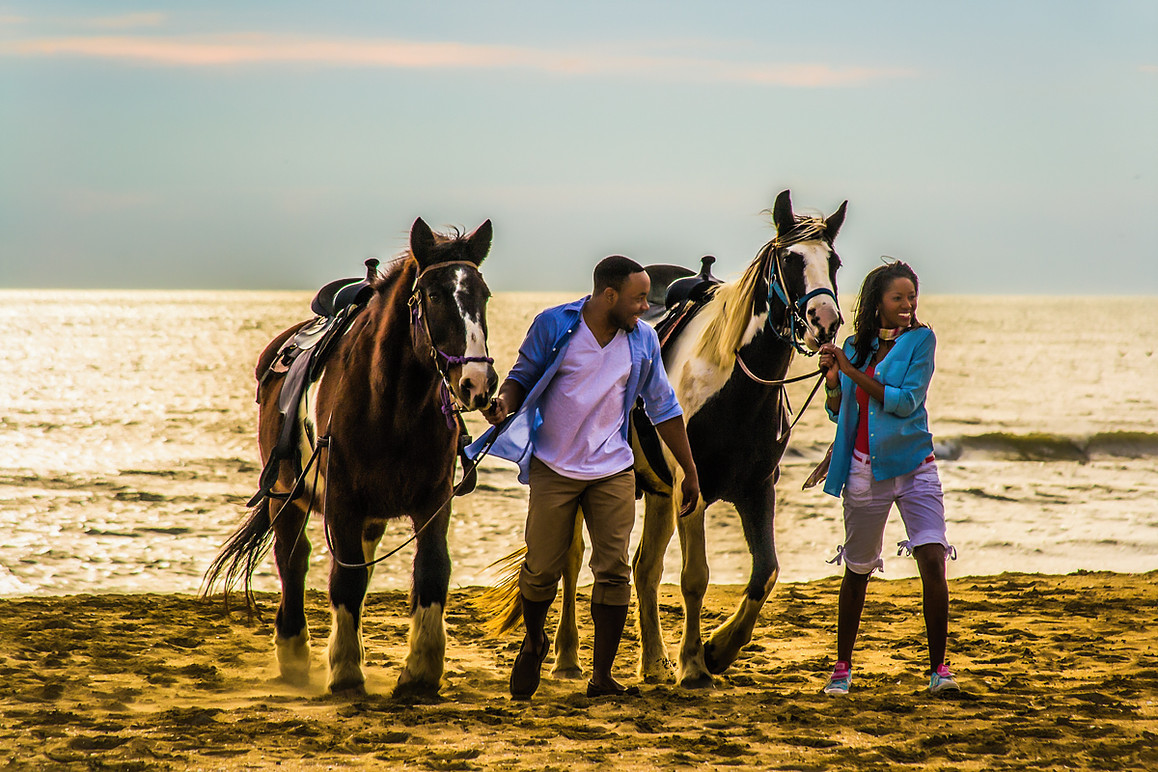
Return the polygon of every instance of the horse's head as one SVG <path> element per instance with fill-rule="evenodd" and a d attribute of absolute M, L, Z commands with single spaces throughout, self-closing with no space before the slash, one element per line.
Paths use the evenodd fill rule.
<path fill-rule="evenodd" d="M 490 293 L 479 268 L 489 251 L 492 238 L 492 224 L 489 219 L 468 235 L 443 236 L 435 234 L 420 217 L 413 224 L 410 236 L 410 250 L 419 267 L 412 302 L 418 304 L 417 313 L 433 348 L 438 365 L 459 402 L 468 409 L 479 409 L 486 405 L 497 388 L 498 377 L 487 351 L 487 331 L 486 308 Z"/>
<path fill-rule="evenodd" d="M 822 344 L 834 340 L 842 320 L 837 298 L 836 273 L 842 262 L 832 246 L 845 217 L 847 201 L 843 202 L 831 216 L 824 218 L 799 217 L 794 214 L 789 191 L 785 190 L 777 196 L 772 213 L 778 236 L 763 251 L 766 264 L 764 275 L 768 291 L 769 321 L 778 327 L 784 325 L 793 331 L 793 337 L 799 336 L 810 350 L 815 350 Z"/>

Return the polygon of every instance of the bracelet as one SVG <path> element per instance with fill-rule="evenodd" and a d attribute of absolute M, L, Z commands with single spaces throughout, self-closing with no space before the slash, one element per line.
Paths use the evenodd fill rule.
<path fill-rule="evenodd" d="M 826 396 L 831 397 L 835 397 L 841 395 L 842 391 L 838 381 L 838 385 L 834 388 L 829 388 L 826 383 L 825 388 Z"/>

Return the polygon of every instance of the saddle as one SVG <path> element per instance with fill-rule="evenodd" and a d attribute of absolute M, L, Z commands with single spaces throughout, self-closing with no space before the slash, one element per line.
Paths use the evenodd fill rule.
<path fill-rule="evenodd" d="M 653 306 L 641 317 L 654 326 L 659 337 L 662 352 L 666 353 L 675 338 L 711 299 L 714 288 L 722 282 L 713 276 L 710 269 L 716 260 L 714 256 L 707 255 L 701 258 L 701 268 L 699 274 L 682 266 L 663 264 L 649 265 L 644 268 L 652 282 L 647 301 Z M 674 482 L 664 461 L 659 437 L 639 400 L 633 410 L 632 422 L 639 444 L 649 464 L 658 477 L 669 486 Z M 643 495 L 637 484 L 637 498 Z"/>
<path fill-rule="evenodd" d="M 365 260 L 366 272 L 365 278 L 344 279 L 331 282 L 320 289 L 311 302 L 310 308 L 318 316 L 303 326 L 283 343 L 271 363 L 258 379 L 259 387 L 272 377 L 284 377 L 278 401 L 278 410 L 282 417 L 282 425 L 278 439 L 261 473 L 258 491 L 246 505 L 251 507 L 272 494 L 272 490 L 277 481 L 279 464 L 284 460 L 293 459 L 297 462 L 297 475 L 301 473 L 301 461 L 296 454 L 298 418 L 297 412 L 305 389 L 319 377 L 328 358 L 345 332 L 373 294 L 371 283 L 377 273 L 378 259 Z M 290 499 L 294 498 L 296 490 L 287 494 Z"/>

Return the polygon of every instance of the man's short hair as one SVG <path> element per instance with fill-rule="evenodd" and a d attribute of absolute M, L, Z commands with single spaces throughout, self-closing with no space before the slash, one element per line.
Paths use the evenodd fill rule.
<path fill-rule="evenodd" d="M 612 255 L 601 260 L 594 269 L 594 292 L 598 293 L 608 287 L 618 291 L 622 288 L 623 284 L 629 275 L 645 271 L 642 266 L 629 258 L 619 255 Z"/>

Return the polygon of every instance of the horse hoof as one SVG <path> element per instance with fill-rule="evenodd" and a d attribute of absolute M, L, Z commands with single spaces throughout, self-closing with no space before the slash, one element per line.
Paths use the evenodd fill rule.
<path fill-rule="evenodd" d="M 674 661 L 664 658 L 659 660 L 653 665 L 645 667 L 641 667 L 638 673 L 639 678 L 646 684 L 669 684 L 674 682 L 676 670 Z"/>
<path fill-rule="evenodd" d="M 671 683 L 674 680 L 671 674 L 653 674 L 640 675 L 640 680 L 644 683 L 650 685 L 658 685 Z"/>
<path fill-rule="evenodd" d="M 678 685 L 682 688 L 692 690 L 712 689 L 716 686 L 714 680 L 709 674 L 701 674 L 697 676 L 689 676 L 680 680 Z"/>
<path fill-rule="evenodd" d="M 551 674 L 555 677 L 561 679 L 576 680 L 584 677 L 584 673 L 581 668 L 577 666 L 568 667 L 553 669 Z"/>
<path fill-rule="evenodd" d="M 364 682 L 351 682 L 343 684 L 332 684 L 329 688 L 330 694 L 337 697 L 357 698 L 366 696 L 366 692 Z"/>
<path fill-rule="evenodd" d="M 308 671 L 292 670 L 282 670 L 276 680 L 293 687 L 307 687 L 310 683 L 310 675 Z"/>
<path fill-rule="evenodd" d="M 392 692 L 392 697 L 396 699 L 413 699 L 421 700 L 434 698 L 438 696 L 440 689 L 440 685 L 414 680 L 404 682 L 401 678 Z"/>
<path fill-rule="evenodd" d="M 429 697 L 436 696 L 440 690 L 441 682 L 432 682 L 420 679 L 414 676 L 407 670 L 403 670 L 392 693 L 393 697 Z"/>

